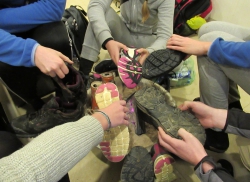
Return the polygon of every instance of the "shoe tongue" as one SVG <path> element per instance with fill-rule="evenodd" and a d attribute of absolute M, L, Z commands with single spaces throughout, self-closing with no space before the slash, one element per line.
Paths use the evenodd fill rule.
<path fill-rule="evenodd" d="M 56 98 L 54 97 L 52 97 L 43 107 L 44 109 L 59 108 L 59 104 Z"/>

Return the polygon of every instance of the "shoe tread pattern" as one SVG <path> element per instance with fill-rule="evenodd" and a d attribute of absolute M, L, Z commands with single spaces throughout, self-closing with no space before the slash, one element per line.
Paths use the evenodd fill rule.
<path fill-rule="evenodd" d="M 204 129 L 201 125 L 198 119 L 193 115 L 187 111 L 182 111 L 176 107 L 169 105 L 166 101 L 166 94 L 159 89 L 153 85 L 154 86 L 141 88 L 140 90 L 135 93 L 135 97 L 138 108 L 142 110 L 145 114 L 149 115 L 152 120 L 153 124 L 156 128 L 160 125 L 164 130 L 164 131 L 172 136 L 172 137 L 179 138 L 178 133 L 179 128 L 183 128 L 194 135 L 194 136 L 198 138 L 201 143 L 204 144 L 206 138 Z"/>
<path fill-rule="evenodd" d="M 153 182 L 154 180 L 153 162 L 149 153 L 146 149 L 140 146 L 137 146 L 133 147 L 126 157 L 124 161 L 123 166 L 121 172 L 121 181 L 124 182 Z"/>
<path fill-rule="evenodd" d="M 167 49 L 162 49 L 153 52 L 149 55 L 142 66 L 142 73 L 143 77 L 148 78 L 152 78 L 167 73 L 171 71 L 180 64 L 184 57 L 184 54 L 178 51 L 175 51 Z"/>

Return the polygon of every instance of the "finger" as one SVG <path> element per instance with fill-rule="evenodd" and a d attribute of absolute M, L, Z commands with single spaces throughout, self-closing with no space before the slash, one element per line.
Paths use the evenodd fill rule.
<path fill-rule="evenodd" d="M 185 130 L 186 129 L 181 128 L 178 130 L 178 134 L 184 141 L 188 141 L 186 140 L 191 139 L 189 138 L 193 136 L 193 135 Z"/>
<path fill-rule="evenodd" d="M 178 107 L 179 109 L 184 110 L 188 110 L 190 107 L 190 101 L 186 101 Z"/>
<path fill-rule="evenodd" d="M 120 100 L 120 104 L 123 106 L 127 105 L 126 104 L 126 101 L 124 100 Z"/>
<path fill-rule="evenodd" d="M 56 73 L 53 71 L 52 71 L 48 72 L 47 76 L 48 75 L 53 78 L 54 77 L 56 77 Z"/>
<path fill-rule="evenodd" d="M 175 153 L 175 149 L 163 140 L 163 139 L 159 132 L 158 133 L 158 137 L 160 145 L 162 146 L 172 153 Z"/>
<path fill-rule="evenodd" d="M 66 56 L 61 53 L 60 53 L 59 57 L 63 60 L 71 64 L 73 64 L 73 61 L 72 61 Z"/>
<path fill-rule="evenodd" d="M 129 109 L 126 107 L 125 106 L 123 110 L 125 113 L 129 112 Z"/>
<path fill-rule="evenodd" d="M 64 74 L 68 74 L 69 72 L 69 70 L 65 63 L 63 61 L 63 63 L 60 68 L 61 70 Z"/>
<path fill-rule="evenodd" d="M 167 143 L 172 146 L 175 144 L 175 140 L 178 140 L 173 138 L 172 137 L 165 133 L 165 131 L 160 127 L 158 127 L 159 133 L 164 142 Z"/>
<path fill-rule="evenodd" d="M 124 115 L 124 119 L 127 120 L 131 119 L 130 118 L 130 117 L 129 113 L 125 113 Z"/>
<path fill-rule="evenodd" d="M 62 79 L 63 77 L 64 79 L 65 75 L 62 71 L 63 70 L 59 69 L 55 72 L 58 77 Z"/>
<path fill-rule="evenodd" d="M 126 119 L 124 119 L 123 124 L 128 125 L 129 125 L 129 121 Z"/>
<path fill-rule="evenodd" d="M 121 43 L 119 43 L 119 45 L 120 49 L 124 49 L 124 50 L 128 51 L 128 47 L 125 45 Z"/>

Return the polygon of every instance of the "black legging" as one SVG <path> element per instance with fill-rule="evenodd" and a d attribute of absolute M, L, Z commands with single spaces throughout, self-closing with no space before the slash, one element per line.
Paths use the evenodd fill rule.
<path fill-rule="evenodd" d="M 33 67 L 29 68 L 27 67 L 23 67 L 11 66 L 0 61 L 0 77 L 4 82 L 10 90 L 17 94 L 27 102 L 30 104 L 37 110 L 36 104 L 41 97 L 46 95 L 55 91 L 56 87 L 51 78 L 40 71 L 37 67 Z M 69 41 L 65 26 L 61 21 L 59 22 L 55 22 L 41 25 L 29 31 L 23 33 L 15 34 L 16 36 L 24 38 L 31 38 L 35 40 L 40 44 L 46 47 L 48 47 L 58 51 L 71 58 L 71 50 L 69 45 Z"/>
<path fill-rule="evenodd" d="M 4 131 L 0 131 L 0 159 L 9 155 L 23 147 L 23 145 L 17 137 L 13 134 L 9 132 Z M 68 174 L 67 174 L 58 182 L 68 182 L 70 181 L 69 178 Z"/>

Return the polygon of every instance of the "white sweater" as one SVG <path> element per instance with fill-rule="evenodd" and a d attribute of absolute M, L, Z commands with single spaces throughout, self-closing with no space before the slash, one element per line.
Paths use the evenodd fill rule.
<path fill-rule="evenodd" d="M 9 181 L 14 182 L 23 181 L 27 182 L 42 181 L 58 181 L 84 157 L 87 155 L 90 150 L 101 142 L 103 137 L 103 129 L 99 121 L 91 116 L 86 116 L 75 122 L 71 122 L 53 128 L 41 134 L 21 149 L 7 157 L 0 159 L 0 181 Z"/>

